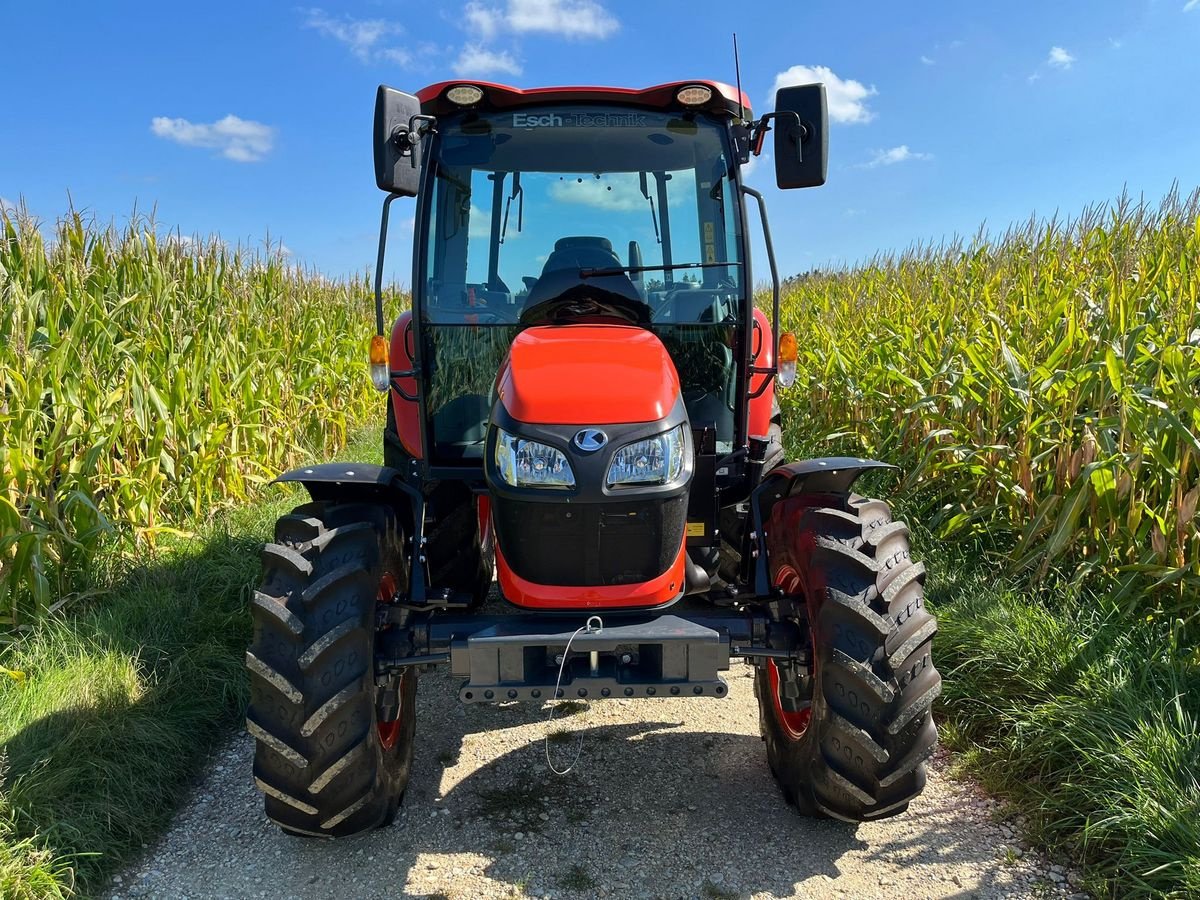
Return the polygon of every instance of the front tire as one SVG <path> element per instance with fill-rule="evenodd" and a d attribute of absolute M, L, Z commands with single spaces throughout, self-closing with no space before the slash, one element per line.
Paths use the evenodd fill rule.
<path fill-rule="evenodd" d="M 907 525 L 893 520 L 885 502 L 852 496 L 844 501 L 825 495 L 806 507 L 800 497 L 777 504 L 766 527 L 772 579 L 799 616 L 806 614 L 811 625 L 813 660 L 811 677 L 769 661 L 756 672 L 755 687 L 769 763 L 787 799 L 805 814 L 859 822 L 897 815 L 922 791 L 926 779 L 924 762 L 935 749 L 937 734 L 930 710 L 941 689 L 941 679 L 931 661 L 930 648 L 937 623 L 924 604 L 925 567 L 911 559 Z"/>
<path fill-rule="evenodd" d="M 410 776 L 415 728 L 416 671 L 377 685 L 374 668 L 377 605 L 408 589 L 401 528 L 392 510 L 377 505 L 310 503 L 277 520 L 274 542 L 263 548 L 263 580 L 253 599 L 254 640 L 247 654 L 251 691 L 246 728 L 255 739 L 254 780 L 263 793 L 266 815 L 288 832 L 304 836 L 338 837 L 358 833 L 392 821 Z"/>

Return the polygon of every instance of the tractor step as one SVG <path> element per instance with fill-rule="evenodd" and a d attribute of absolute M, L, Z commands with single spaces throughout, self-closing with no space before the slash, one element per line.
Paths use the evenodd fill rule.
<path fill-rule="evenodd" d="M 602 627 L 594 631 L 563 630 L 559 622 L 537 630 L 516 618 L 510 623 L 500 621 L 451 642 L 451 671 L 468 679 L 460 689 L 460 699 L 467 704 L 520 700 L 543 701 L 557 697 L 575 699 L 692 696 L 725 697 L 728 689 L 718 672 L 729 669 L 730 641 L 728 634 L 678 616 L 666 615 L 642 622 Z"/>

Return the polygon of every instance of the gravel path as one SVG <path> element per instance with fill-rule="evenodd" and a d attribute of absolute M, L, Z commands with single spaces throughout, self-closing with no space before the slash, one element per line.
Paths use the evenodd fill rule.
<path fill-rule="evenodd" d="M 727 675 L 731 690 L 728 699 L 609 700 L 583 707 L 546 727 L 547 710 L 515 703 L 500 707 L 463 707 L 456 700 L 457 680 L 445 674 L 422 675 L 419 691 L 418 741 L 411 787 L 394 826 L 337 843 L 286 837 L 267 821 L 249 775 L 253 742 L 239 733 L 219 752 L 168 833 L 110 885 L 109 896 L 190 898 L 505 897 L 733 898 L 738 897 L 967 898 L 1072 896 L 1075 874 L 1052 865 L 1020 843 L 1011 825 L 996 821 L 996 806 L 976 786 L 949 779 L 945 757 L 934 759 L 927 789 L 904 816 L 859 826 L 803 819 L 783 802 L 765 763 L 749 667 L 736 662 Z M 559 732 L 551 748 L 560 769 L 572 760 L 575 732 L 586 736 L 577 770 L 562 778 L 548 772 L 543 749 L 546 732 Z"/>

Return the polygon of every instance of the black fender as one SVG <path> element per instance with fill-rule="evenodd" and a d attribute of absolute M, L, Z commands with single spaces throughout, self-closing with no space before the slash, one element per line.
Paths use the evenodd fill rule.
<path fill-rule="evenodd" d="M 294 469 L 278 476 L 272 483 L 300 483 L 305 487 L 314 501 L 344 502 L 358 500 L 393 503 L 403 509 L 423 499 L 419 491 L 407 483 L 399 471 L 390 467 L 371 464 L 351 463 L 325 463 Z"/>
<path fill-rule="evenodd" d="M 350 462 L 318 464 L 291 470 L 277 477 L 272 483 L 301 483 L 313 500 L 339 503 L 360 502 L 385 504 L 411 517 L 408 521 L 414 559 L 410 560 L 409 600 L 424 603 L 428 575 L 424 562 L 424 534 L 425 499 L 421 491 L 406 481 L 403 475 L 394 468 L 372 464 Z"/>
<path fill-rule="evenodd" d="M 751 541 L 751 555 L 754 560 L 754 591 L 760 597 L 768 597 L 771 589 L 766 544 L 763 526 L 776 502 L 800 493 L 848 494 L 856 480 L 866 471 L 874 469 L 898 470 L 897 466 L 876 460 L 853 457 L 828 457 L 799 461 L 776 467 L 768 473 L 750 495 L 750 509 L 752 526 Z"/>

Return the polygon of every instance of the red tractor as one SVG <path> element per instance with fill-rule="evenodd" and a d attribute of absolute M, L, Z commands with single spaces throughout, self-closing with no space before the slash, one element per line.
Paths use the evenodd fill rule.
<path fill-rule="evenodd" d="M 254 770 L 270 818 L 291 834 L 341 837 L 391 820 L 407 785 L 413 756 L 417 678 L 423 668 L 449 666 L 463 703 L 650 697 L 724 697 L 731 657 L 752 663 L 768 762 L 788 800 L 806 814 L 859 822 L 900 813 L 922 789 L 936 734 L 930 708 L 941 686 L 929 652 L 936 626 L 923 601 L 924 567 L 910 559 L 908 530 L 883 503 L 851 492 L 858 475 L 886 463 L 847 457 L 785 462 L 775 388 L 795 380 L 797 339 L 778 333 L 781 297 L 763 199 L 742 177 L 771 130 L 778 187 L 816 187 L 826 180 L 827 116 L 822 84 L 778 90 L 775 111 L 754 121 L 742 91 L 714 81 L 686 81 L 639 90 L 591 87 L 520 89 L 489 83 L 440 82 L 413 96 L 380 86 L 374 120 L 375 169 L 385 198 L 376 277 L 376 333 L 370 352 L 372 379 L 388 395 L 383 464 L 324 464 L 289 472 L 278 480 L 303 483 L 312 499 L 278 521 L 253 606 L 248 729 L 257 741 Z M 381 287 L 389 205 L 396 197 L 416 197 L 411 306 L 386 333 Z M 758 208 L 773 283 L 771 317 L 754 305 L 747 198 Z M 495 571 L 502 612 L 483 611 Z"/>

